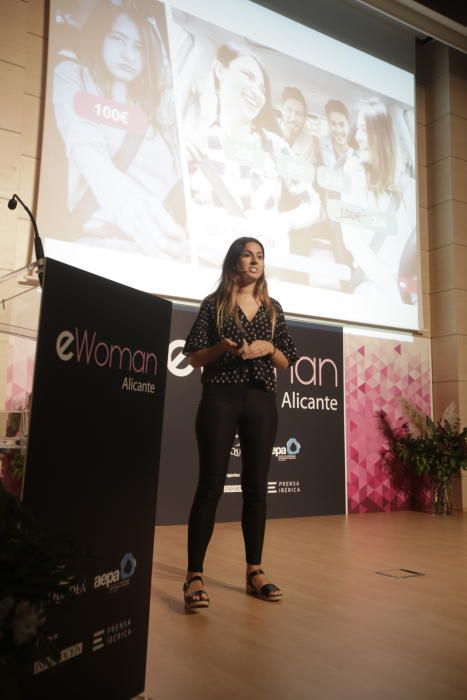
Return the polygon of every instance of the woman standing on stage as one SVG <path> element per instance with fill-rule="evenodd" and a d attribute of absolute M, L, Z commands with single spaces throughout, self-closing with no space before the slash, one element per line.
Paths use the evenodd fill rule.
<path fill-rule="evenodd" d="M 223 262 L 221 279 L 217 290 L 202 302 L 199 313 L 187 339 L 184 351 L 190 358 L 192 366 L 205 368 L 202 375 L 203 392 L 196 419 L 196 431 L 199 455 L 199 481 L 189 520 L 188 533 L 188 569 L 184 589 L 185 608 L 209 607 L 209 598 L 203 587 L 203 561 L 213 530 L 217 505 L 223 489 L 228 467 L 230 450 L 237 431 L 240 439 L 242 458 L 242 492 L 243 496 L 242 527 L 246 556 L 246 591 L 267 601 L 278 601 L 283 594 L 278 587 L 269 582 L 261 567 L 266 511 L 267 479 L 271 454 L 277 429 L 276 386 L 275 369 L 284 369 L 297 360 L 297 351 L 288 331 L 280 304 L 269 296 L 264 273 L 264 248 L 256 238 L 242 237 L 232 243 Z"/>

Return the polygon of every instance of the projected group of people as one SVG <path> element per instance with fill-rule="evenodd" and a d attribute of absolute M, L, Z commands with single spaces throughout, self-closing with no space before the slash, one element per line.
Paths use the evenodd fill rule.
<path fill-rule="evenodd" d="M 307 79 L 300 63 L 299 80 L 293 80 L 299 61 L 262 46 L 251 48 L 248 40 L 173 9 L 170 35 L 167 29 L 165 6 L 153 0 L 153 15 L 138 9 L 138 3 L 124 5 L 100 0 L 57 16 L 63 37 L 56 53 L 53 86 L 54 115 L 67 165 L 68 229 L 48 235 L 93 246 L 219 269 L 225 248 L 238 236 L 256 236 L 268 249 L 271 276 L 285 283 L 354 294 L 376 293 L 390 301 L 416 303 L 416 239 L 412 110 L 331 74 L 327 82 L 325 71 L 307 65 Z M 278 58 L 282 58 L 282 70 L 277 73 Z"/>
<path fill-rule="evenodd" d="M 409 289 L 409 279 L 401 278 L 401 261 L 415 275 L 415 259 L 406 259 L 413 251 L 408 244 L 415 236 L 414 161 L 406 144 L 410 144 L 409 126 L 401 114 L 398 127 L 386 104 L 378 97 L 370 97 L 358 106 L 353 119 L 346 104 L 339 98 L 329 98 L 324 105 L 325 118 L 314 114 L 322 134 L 312 132 L 308 107 L 302 90 L 295 86 L 284 86 L 281 91 L 279 104 L 272 108 L 270 79 L 262 62 L 249 48 L 231 41 L 217 48 L 214 63 L 215 114 L 207 116 L 203 112 L 202 95 L 187 106 L 189 126 L 185 126 L 193 214 L 192 229 L 197 241 L 200 259 L 216 265 L 223 244 L 237 235 L 257 235 L 271 251 L 274 275 L 285 281 L 351 292 L 372 284 L 389 298 L 397 299 L 405 285 Z"/>

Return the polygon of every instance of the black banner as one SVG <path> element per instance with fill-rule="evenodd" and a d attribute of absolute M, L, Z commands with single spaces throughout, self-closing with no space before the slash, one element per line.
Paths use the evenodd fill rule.
<path fill-rule="evenodd" d="M 279 428 L 272 454 L 268 490 L 268 517 L 273 518 L 345 513 L 344 389 L 343 384 L 343 328 L 307 323 L 289 322 L 289 328 L 301 356 L 295 366 L 278 374 Z M 194 320 L 197 308 L 177 306 L 173 310 L 171 338 L 168 361 L 168 373 L 157 516 L 157 524 L 178 524 L 187 522 L 197 480 L 197 449 L 194 431 L 195 416 L 201 392 L 199 369 L 193 370 L 182 353 L 184 342 Z M 217 513 L 217 521 L 231 521 L 240 519 L 241 499 L 241 463 L 240 446 L 237 439 L 232 447 L 230 464 L 223 495 Z"/>
<path fill-rule="evenodd" d="M 77 550 L 83 551 L 86 571 L 74 587 L 75 598 L 64 607 L 52 609 L 46 628 L 61 661 L 51 668 L 46 659 L 36 661 L 32 681 L 25 695 L 29 700 L 43 699 L 52 700 L 128 700 L 144 688 L 156 497 L 171 308 L 171 303 L 49 259 L 46 264 L 35 372 L 25 483 L 24 500 L 49 536 L 72 539 Z"/>

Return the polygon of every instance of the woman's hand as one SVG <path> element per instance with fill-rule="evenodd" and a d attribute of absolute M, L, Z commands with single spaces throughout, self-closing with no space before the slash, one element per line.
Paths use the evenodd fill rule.
<path fill-rule="evenodd" d="M 185 147 L 187 156 L 187 160 L 189 165 L 193 163 L 200 163 L 205 156 L 201 143 L 194 138 L 185 137 Z"/>
<path fill-rule="evenodd" d="M 256 340 L 248 345 L 245 340 L 243 345 L 240 349 L 238 353 L 243 360 L 248 360 L 266 356 L 272 354 L 275 349 L 273 344 L 269 341 L 260 340 Z"/>
<path fill-rule="evenodd" d="M 218 343 L 223 352 L 227 352 L 233 355 L 243 357 L 242 353 L 246 351 L 249 347 L 245 339 L 240 347 L 235 342 L 228 338 L 224 338 Z"/>
<path fill-rule="evenodd" d="M 274 346 L 271 342 L 262 340 L 256 340 L 249 344 L 244 338 L 242 345 L 239 347 L 236 343 L 228 338 L 224 338 L 219 342 L 219 346 L 223 351 L 239 357 L 244 360 L 248 360 L 272 354 L 274 351 Z"/>
<path fill-rule="evenodd" d="M 187 235 L 183 228 L 177 224 L 161 202 L 129 176 L 117 169 L 104 147 L 98 143 L 89 143 L 74 149 L 72 159 L 92 192 L 98 204 L 105 211 L 105 220 L 111 219 L 113 224 L 118 227 L 129 240 L 139 247 L 142 252 L 149 256 L 182 260 L 189 259 L 190 253 Z M 96 136 L 103 137 L 97 129 Z"/>
<path fill-rule="evenodd" d="M 284 369 L 288 367 L 289 363 L 285 355 L 269 341 L 257 340 L 248 345 L 245 339 L 240 347 L 235 342 L 228 338 L 222 338 L 216 345 L 196 351 L 190 355 L 190 364 L 194 367 L 203 367 L 215 361 L 226 352 L 239 357 L 243 360 L 249 360 L 270 355 L 273 366 L 278 369 Z"/>
<path fill-rule="evenodd" d="M 243 360 L 250 360 L 260 357 L 269 356 L 274 367 L 281 370 L 285 369 L 289 366 L 289 362 L 286 356 L 270 341 L 257 340 L 246 346 L 247 347 L 241 349 L 240 354 Z"/>
<path fill-rule="evenodd" d="M 212 346 L 207 348 L 203 348 L 195 352 L 190 355 L 190 364 L 194 367 L 203 367 L 215 361 L 226 352 L 239 357 L 241 353 L 247 346 L 246 341 L 239 347 L 235 342 L 228 338 L 222 338 L 219 342 Z"/>

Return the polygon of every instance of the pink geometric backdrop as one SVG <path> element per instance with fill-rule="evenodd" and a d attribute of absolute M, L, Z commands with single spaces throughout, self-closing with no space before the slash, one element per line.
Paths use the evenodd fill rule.
<path fill-rule="evenodd" d="M 36 340 L 13 336 L 8 336 L 8 342 L 6 376 L 6 388 L 4 406 L 0 405 L 0 410 L 13 411 L 23 410 L 28 407 L 32 388 L 36 346 Z M 16 477 L 13 468 L 13 455 L 4 453 L 0 457 L 0 476 L 4 488 L 19 498 L 21 491 L 22 479 Z"/>
<path fill-rule="evenodd" d="M 27 407 L 28 402 L 32 389 L 33 374 L 36 348 L 36 341 L 26 338 L 9 336 L 8 341 L 8 358 L 7 365 L 6 386 L 5 409 L 11 411 L 18 410 Z"/>
<path fill-rule="evenodd" d="M 406 510 L 410 508 L 407 496 L 395 490 L 388 474 L 382 467 L 380 452 L 384 442 L 375 420 L 376 411 L 383 409 L 394 426 L 401 414 L 398 397 L 403 396 L 427 414 L 431 414 L 431 386 L 430 345 L 428 339 L 412 338 L 412 342 L 352 334 L 344 331 L 346 431 L 348 505 L 348 513 Z"/>

